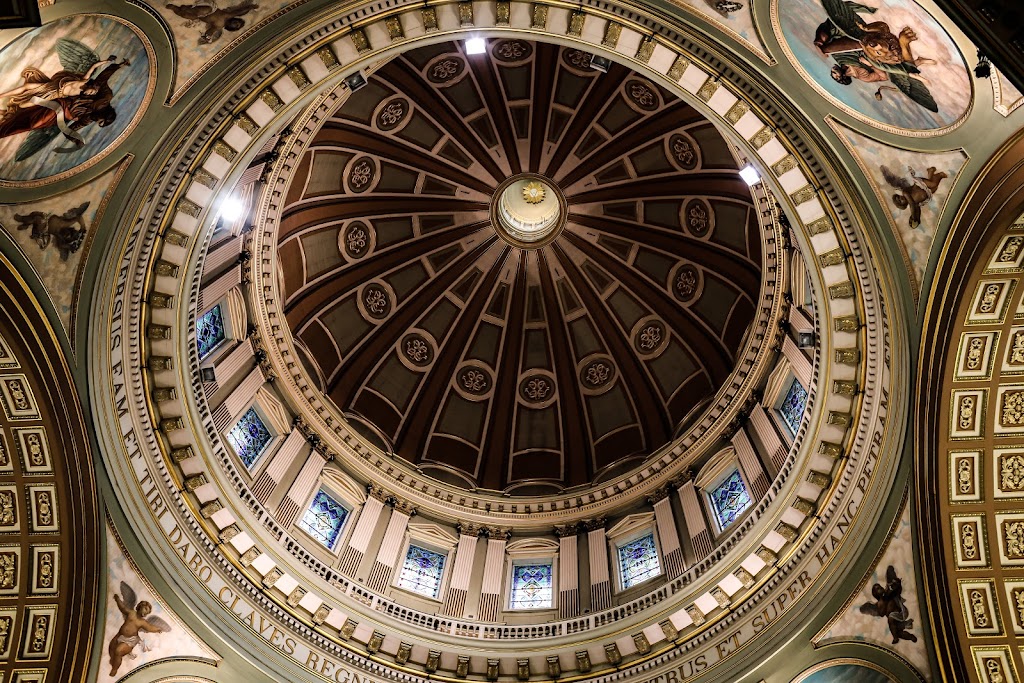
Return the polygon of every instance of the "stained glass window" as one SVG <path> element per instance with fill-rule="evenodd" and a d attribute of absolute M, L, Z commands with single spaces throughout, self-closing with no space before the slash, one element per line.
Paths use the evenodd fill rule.
<path fill-rule="evenodd" d="M 622 588 L 626 589 L 643 582 L 659 574 L 661 570 L 653 533 L 651 533 L 617 547 Z"/>
<path fill-rule="evenodd" d="M 795 434 L 799 428 L 805 411 L 808 394 L 806 390 L 798 380 L 794 379 L 779 410 L 789 428 Z"/>
<path fill-rule="evenodd" d="M 719 523 L 719 528 L 723 530 L 733 523 L 740 514 L 750 506 L 751 500 L 743 480 L 738 470 L 735 470 L 711 491 L 712 504 Z"/>
<path fill-rule="evenodd" d="M 225 330 L 223 317 L 220 304 L 219 303 L 198 319 L 196 325 L 196 335 L 199 355 L 200 359 L 204 359 L 225 340 Z"/>
<path fill-rule="evenodd" d="M 510 609 L 536 609 L 549 608 L 553 606 L 552 563 L 535 565 L 513 565 Z"/>
<path fill-rule="evenodd" d="M 302 530 L 309 534 L 327 548 L 333 550 L 338 539 L 343 526 L 349 514 L 348 510 L 322 489 L 316 495 L 300 521 L 299 526 Z"/>
<path fill-rule="evenodd" d="M 258 414 L 255 408 L 250 408 L 239 420 L 226 437 L 246 467 L 251 467 L 258 459 L 272 439 L 272 435 Z"/>
<path fill-rule="evenodd" d="M 397 583 L 400 587 L 431 598 L 437 598 L 440 591 L 446 556 L 415 545 L 410 544 Z"/>

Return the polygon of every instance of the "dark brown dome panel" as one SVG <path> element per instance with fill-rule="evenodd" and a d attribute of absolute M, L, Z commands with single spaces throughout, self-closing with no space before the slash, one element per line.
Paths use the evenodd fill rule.
<path fill-rule="evenodd" d="M 631 468 L 672 439 L 681 420 L 727 382 L 756 306 L 761 284 L 760 230 L 753 201 L 725 139 L 691 107 L 642 76 L 618 64 L 603 73 L 590 69 L 590 54 L 516 39 L 491 40 L 485 55 L 466 55 L 459 43 L 442 43 L 412 50 L 383 65 L 331 115 L 306 150 L 287 191 L 278 246 L 288 323 L 324 378 L 326 394 L 342 411 L 358 417 L 402 458 L 430 476 L 460 486 L 503 490 L 517 496 L 550 493 Z M 528 232 L 541 223 L 555 231 L 532 245 Z"/>

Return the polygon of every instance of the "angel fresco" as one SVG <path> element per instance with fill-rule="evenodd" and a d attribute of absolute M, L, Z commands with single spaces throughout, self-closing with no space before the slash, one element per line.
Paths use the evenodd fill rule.
<path fill-rule="evenodd" d="M 134 649 L 140 645 L 144 653 L 151 649 L 142 635 L 146 634 L 171 632 L 171 626 L 158 616 L 151 615 L 152 605 L 147 601 L 138 601 L 134 590 L 124 580 L 120 584 L 120 594 L 114 594 L 114 600 L 123 617 L 123 623 L 109 644 L 108 651 L 111 667 L 110 676 L 115 677 L 125 657 L 135 659 Z"/>
<path fill-rule="evenodd" d="M 880 169 L 886 182 L 892 187 L 900 191 L 892 195 L 892 200 L 895 206 L 901 210 L 910 209 L 909 228 L 916 229 L 921 223 L 921 211 L 922 205 L 926 204 L 938 190 L 942 180 L 949 177 L 946 172 L 940 172 L 934 167 L 929 167 L 924 175 L 918 174 L 912 167 L 908 167 L 908 176 L 901 176 L 895 173 L 885 165 L 881 165 Z"/>
<path fill-rule="evenodd" d="M 126 58 L 119 61 L 115 55 L 102 59 L 82 42 L 68 38 L 59 38 L 54 45 L 63 69 L 49 76 L 36 67 L 26 67 L 21 74 L 23 84 L 0 94 L 0 139 L 25 133 L 29 134 L 17 149 L 14 160 L 23 161 L 37 154 L 62 134 L 72 145 L 53 149 L 57 153 L 74 152 L 86 144 L 80 131 L 93 123 L 100 127 L 110 126 L 117 118 L 117 112 L 113 105 L 114 96 L 109 81 L 120 68 L 131 64 Z"/>
<path fill-rule="evenodd" d="M 52 245 L 57 248 L 62 261 L 67 261 L 71 254 L 76 253 L 83 244 L 87 230 L 84 215 L 91 202 L 85 202 L 79 206 L 71 209 L 60 215 L 35 211 L 25 214 L 13 214 L 18 224 L 18 230 L 31 229 L 30 236 L 42 250 Z"/>
<path fill-rule="evenodd" d="M 935 60 L 914 55 L 912 44 L 919 39 L 916 32 L 911 26 L 902 27 L 898 35 L 893 33 L 889 25 L 883 21 L 866 22 L 862 15 L 874 15 L 879 9 L 849 0 L 819 0 L 828 17 L 815 31 L 814 44 L 822 54 L 831 56 L 835 62 L 831 69 L 831 78 L 842 85 L 851 85 L 854 80 L 869 83 L 888 83 L 877 87 L 874 98 L 881 101 L 885 90 L 899 92 L 930 112 L 938 112 L 938 106 L 930 91 L 927 80 L 921 73 L 920 66 L 936 64 Z"/>
<path fill-rule="evenodd" d="M 893 638 L 892 644 L 896 644 L 901 640 L 906 640 L 917 643 L 917 637 L 909 631 L 913 626 L 913 620 L 909 615 L 909 611 L 902 596 L 903 587 L 902 581 L 897 575 L 893 566 L 889 565 L 886 572 L 886 584 L 875 583 L 871 590 L 873 601 L 866 602 L 858 608 L 861 613 L 872 616 L 886 619 L 891 634 Z"/>
<path fill-rule="evenodd" d="M 212 0 L 201 0 L 193 4 L 167 4 L 166 7 L 180 17 L 186 20 L 186 27 L 190 27 L 199 22 L 204 23 L 204 29 L 198 40 L 199 45 L 211 44 L 219 39 L 225 30 L 232 32 L 236 32 L 242 29 L 245 24 L 244 16 L 250 12 L 259 9 L 259 5 L 249 0 L 244 0 L 238 4 L 223 8 L 218 8 Z"/>

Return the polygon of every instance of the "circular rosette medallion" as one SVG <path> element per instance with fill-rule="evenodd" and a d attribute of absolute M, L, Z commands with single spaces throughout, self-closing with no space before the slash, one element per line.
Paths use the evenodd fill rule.
<path fill-rule="evenodd" d="M 603 393 L 613 386 L 617 373 L 614 363 L 611 358 L 605 355 L 597 355 L 586 358 L 580 363 L 578 375 L 582 390 L 585 394 L 594 395 Z"/>
<path fill-rule="evenodd" d="M 363 221 L 352 221 L 339 234 L 340 249 L 346 257 L 355 260 L 361 259 L 372 251 L 375 245 L 375 231 Z"/>
<path fill-rule="evenodd" d="M 699 147 L 694 139 L 686 133 L 675 133 L 668 138 L 667 142 L 669 158 L 682 170 L 691 171 L 696 169 L 700 166 L 701 160 Z"/>
<path fill-rule="evenodd" d="M 703 238 L 710 234 L 714 226 L 714 214 L 709 204 L 703 199 L 696 198 L 688 201 L 685 205 L 683 209 L 682 223 L 690 233 L 697 237 Z"/>
<path fill-rule="evenodd" d="M 691 263 L 682 263 L 671 272 L 668 286 L 674 297 L 681 303 L 687 304 L 692 302 L 698 297 L 703 285 L 703 280 L 700 270 Z"/>
<path fill-rule="evenodd" d="M 466 63 L 464 59 L 457 55 L 442 55 L 428 65 L 425 69 L 425 73 L 428 81 L 436 85 L 445 86 L 451 85 L 460 80 L 466 71 Z"/>
<path fill-rule="evenodd" d="M 626 82 L 624 86 L 625 92 L 629 101 L 640 109 L 647 112 L 651 112 L 656 110 L 660 107 L 661 99 L 654 86 L 643 81 L 633 79 Z"/>
<path fill-rule="evenodd" d="M 500 62 L 508 63 L 524 61 L 532 55 L 533 49 L 529 43 L 519 40 L 512 39 L 508 40 L 498 40 L 491 52 L 495 59 Z"/>
<path fill-rule="evenodd" d="M 345 181 L 348 191 L 354 193 L 363 193 L 370 189 L 374 185 L 377 174 L 377 164 L 370 156 L 362 156 L 357 158 L 351 163 L 345 178 Z"/>
<path fill-rule="evenodd" d="M 478 363 L 465 363 L 456 371 L 454 385 L 457 392 L 465 398 L 474 401 L 483 400 L 489 396 L 493 388 L 493 374 L 490 369 Z"/>
<path fill-rule="evenodd" d="M 591 66 L 592 54 L 588 52 L 578 49 L 568 49 L 563 51 L 562 58 L 565 64 L 574 70 L 580 72 L 585 72 L 589 75 L 596 74 Z"/>
<path fill-rule="evenodd" d="M 386 132 L 390 132 L 399 128 L 408 119 L 411 109 L 411 105 L 407 99 L 401 97 L 397 97 L 390 100 L 385 101 L 379 108 L 374 118 L 375 123 L 379 129 Z"/>
<path fill-rule="evenodd" d="M 557 397 L 557 393 L 554 376 L 545 371 L 530 371 L 519 381 L 518 394 L 520 401 L 533 408 L 542 408 L 551 405 Z"/>
<path fill-rule="evenodd" d="M 634 328 L 632 338 L 634 348 L 639 355 L 646 357 L 656 356 L 664 349 L 668 338 L 668 333 L 664 322 L 655 318 L 647 318 L 639 322 Z"/>
<path fill-rule="evenodd" d="M 373 321 L 381 321 L 386 319 L 391 313 L 393 309 L 393 296 L 389 288 L 384 284 L 374 282 L 363 287 L 359 294 L 359 307 L 364 316 Z"/>
<path fill-rule="evenodd" d="M 404 364 L 414 370 L 420 371 L 429 367 L 434 360 L 436 346 L 432 339 L 420 331 L 413 331 L 403 336 L 398 346 L 399 356 Z"/>

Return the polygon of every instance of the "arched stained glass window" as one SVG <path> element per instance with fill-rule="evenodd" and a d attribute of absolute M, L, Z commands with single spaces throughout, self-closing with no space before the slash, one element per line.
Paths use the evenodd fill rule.
<path fill-rule="evenodd" d="M 329 549 L 333 551 L 349 513 L 349 510 L 323 490 L 319 490 L 300 521 L 299 527 Z"/>
<path fill-rule="evenodd" d="M 805 411 L 808 395 L 807 391 L 799 381 L 794 378 L 784 399 L 779 408 L 781 414 L 788 427 L 795 434 L 799 428 Z"/>
<path fill-rule="evenodd" d="M 227 439 L 246 467 L 250 468 L 258 459 L 272 439 L 272 435 L 261 419 L 255 408 L 250 408 L 239 420 L 227 435 Z"/>
<path fill-rule="evenodd" d="M 719 524 L 719 528 L 723 530 L 735 521 L 740 514 L 750 506 L 751 500 L 739 470 L 735 470 L 712 490 L 710 495 L 712 504 Z"/>
<path fill-rule="evenodd" d="M 553 604 L 553 586 L 552 563 L 531 565 L 513 565 L 510 609 L 536 609 L 551 608 Z"/>
<path fill-rule="evenodd" d="M 437 598 L 440 591 L 446 557 L 445 555 L 414 545 L 410 544 L 398 579 L 396 583 L 400 587 L 430 598 Z"/>
<path fill-rule="evenodd" d="M 617 547 L 622 588 L 627 589 L 660 574 L 661 570 L 653 532 Z"/>
<path fill-rule="evenodd" d="M 225 340 L 225 327 L 221 307 L 219 303 L 198 319 L 196 325 L 196 334 L 198 350 L 200 360 L 205 358 Z"/>

